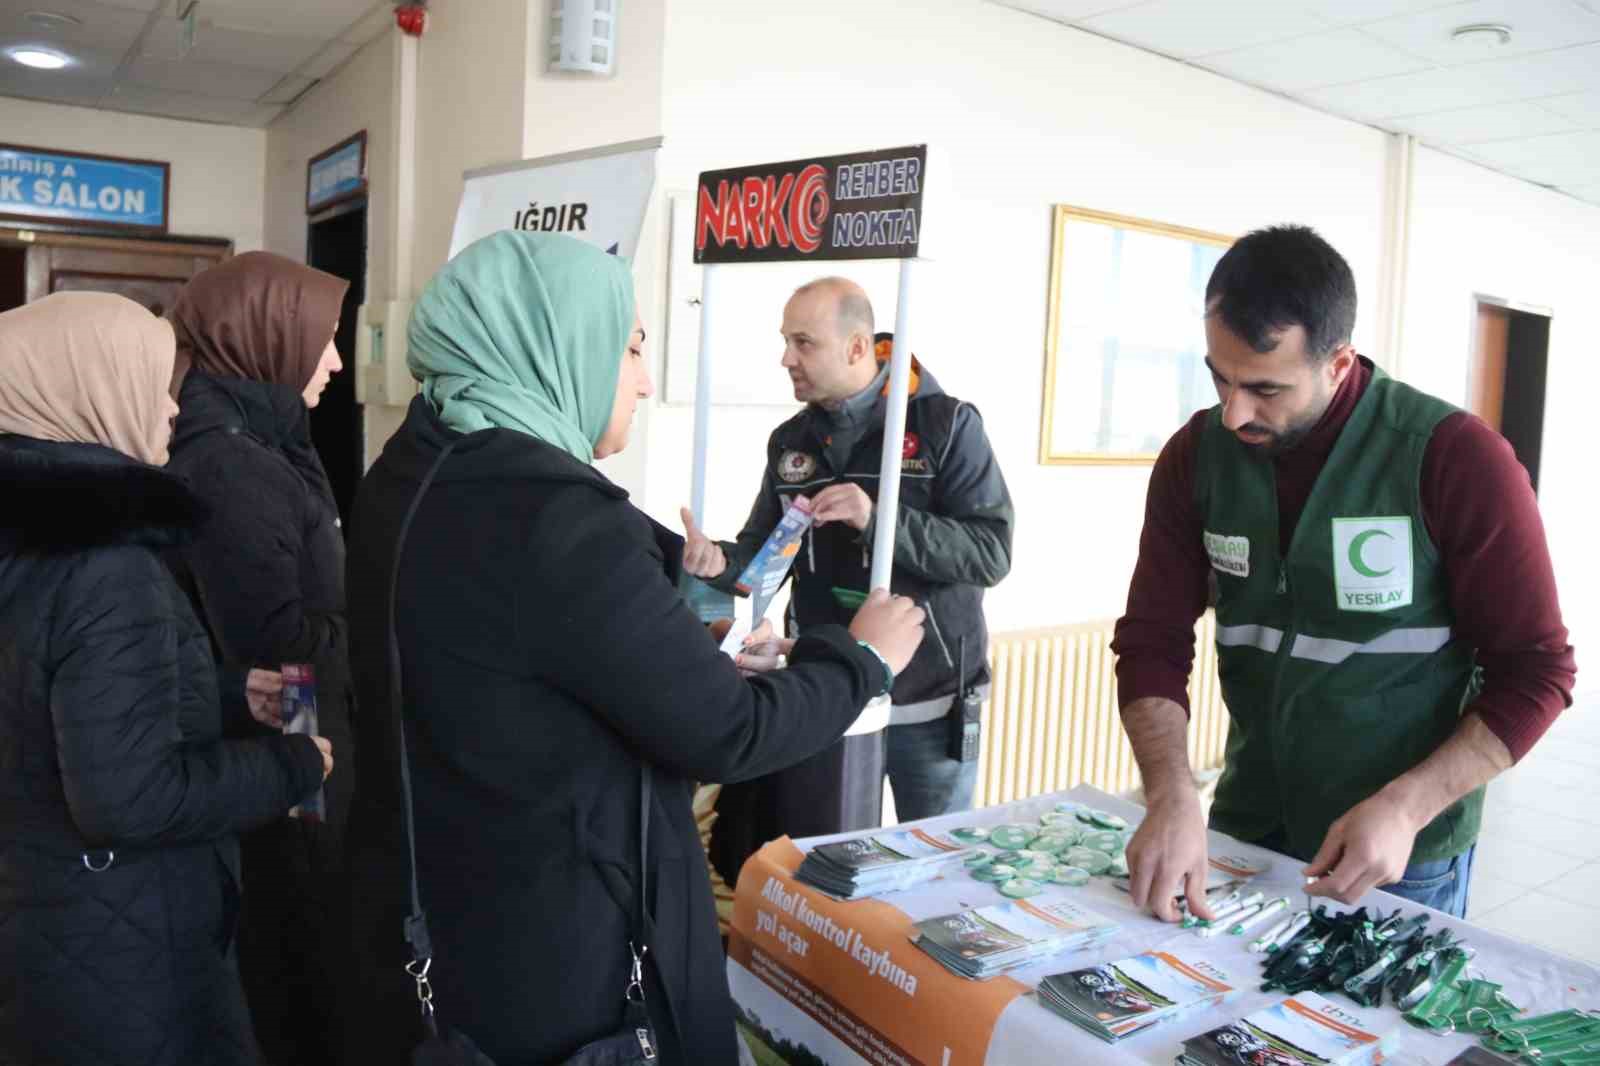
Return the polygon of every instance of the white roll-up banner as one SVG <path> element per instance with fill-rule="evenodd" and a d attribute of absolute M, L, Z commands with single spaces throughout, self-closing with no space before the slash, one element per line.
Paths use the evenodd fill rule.
<path fill-rule="evenodd" d="M 452 258 L 472 242 L 504 229 L 564 233 L 631 260 L 636 251 L 654 179 L 660 137 L 467 171 L 449 250 Z"/>

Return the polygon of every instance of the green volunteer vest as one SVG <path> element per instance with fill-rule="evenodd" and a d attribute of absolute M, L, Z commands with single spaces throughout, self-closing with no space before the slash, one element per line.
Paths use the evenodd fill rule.
<path fill-rule="evenodd" d="M 1216 578 L 1219 676 L 1232 723 L 1212 817 L 1215 828 L 1249 842 L 1283 828 L 1293 853 L 1309 860 L 1336 819 L 1424 759 L 1454 732 L 1466 701 L 1476 692 L 1474 652 L 1453 635 L 1445 570 L 1421 515 L 1420 482 L 1424 452 L 1434 427 L 1456 409 L 1373 370 L 1373 378 L 1342 431 L 1295 528 L 1286 557 L 1280 553 L 1274 469 L 1221 425 L 1220 408 L 1212 411 L 1200 438 L 1195 489 L 1206 549 Z M 1454 803 L 1417 835 L 1411 862 L 1449 858 L 1469 848 L 1480 829 L 1482 788 Z"/>

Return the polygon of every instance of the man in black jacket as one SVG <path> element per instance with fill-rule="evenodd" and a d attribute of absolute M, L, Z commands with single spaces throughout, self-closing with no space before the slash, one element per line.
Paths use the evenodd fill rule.
<path fill-rule="evenodd" d="M 978 764 L 950 757 L 948 714 L 960 714 L 959 696 L 968 686 L 982 690 L 989 682 L 982 594 L 1008 574 L 1014 515 L 1009 493 L 976 409 L 944 393 L 927 370 L 914 362 L 906 417 L 892 591 L 914 598 L 926 611 L 928 637 L 895 683 L 886 765 L 900 819 L 913 820 L 969 808 Z M 762 486 L 745 526 L 734 542 L 713 542 L 697 529 L 686 510 L 685 570 L 727 593 L 796 495 L 811 497 L 816 521 L 795 562 L 790 617 L 801 633 L 821 624 L 849 622 L 854 603 L 838 591 L 865 593 L 869 585 L 892 334 L 875 334 L 871 304 L 861 287 L 843 278 L 824 278 L 799 288 L 784 308 L 782 365 L 791 377 L 795 398 L 808 406 L 771 434 Z M 956 676 L 963 649 L 967 676 Z"/>

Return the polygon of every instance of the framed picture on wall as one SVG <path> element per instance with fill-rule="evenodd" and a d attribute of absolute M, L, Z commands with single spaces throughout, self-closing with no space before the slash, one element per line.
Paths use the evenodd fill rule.
<path fill-rule="evenodd" d="M 1204 288 L 1215 264 L 1234 240 L 1224 235 L 1057 204 L 1054 211 L 1040 461 L 1044 465 L 1152 463 L 1163 444 L 1194 411 L 1217 402 L 1204 357 Z"/>

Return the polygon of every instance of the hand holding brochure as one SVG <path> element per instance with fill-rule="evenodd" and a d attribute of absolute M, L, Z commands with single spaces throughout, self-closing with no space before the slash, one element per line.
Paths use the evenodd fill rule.
<path fill-rule="evenodd" d="M 736 581 L 737 591 L 752 597 L 752 626 L 758 624 L 775 594 L 782 585 L 800 549 L 801 540 L 813 521 L 810 499 L 798 495 L 788 507 L 777 525 Z"/>
<path fill-rule="evenodd" d="M 315 691 L 315 674 L 313 666 L 306 664 L 284 664 L 282 668 L 283 687 L 281 697 L 285 733 L 318 736 L 318 715 Z M 293 813 L 306 820 L 321 821 L 325 818 L 325 801 L 323 789 L 319 786 L 315 793 L 297 807 Z"/>
<path fill-rule="evenodd" d="M 1184 960 L 1164 952 L 1150 952 L 1139 956 L 1046 977 L 1038 988 L 1038 1002 L 1103 1040 L 1112 1043 L 1189 1011 L 1210 1008 L 1233 993 L 1229 976 L 1203 960 Z"/>

